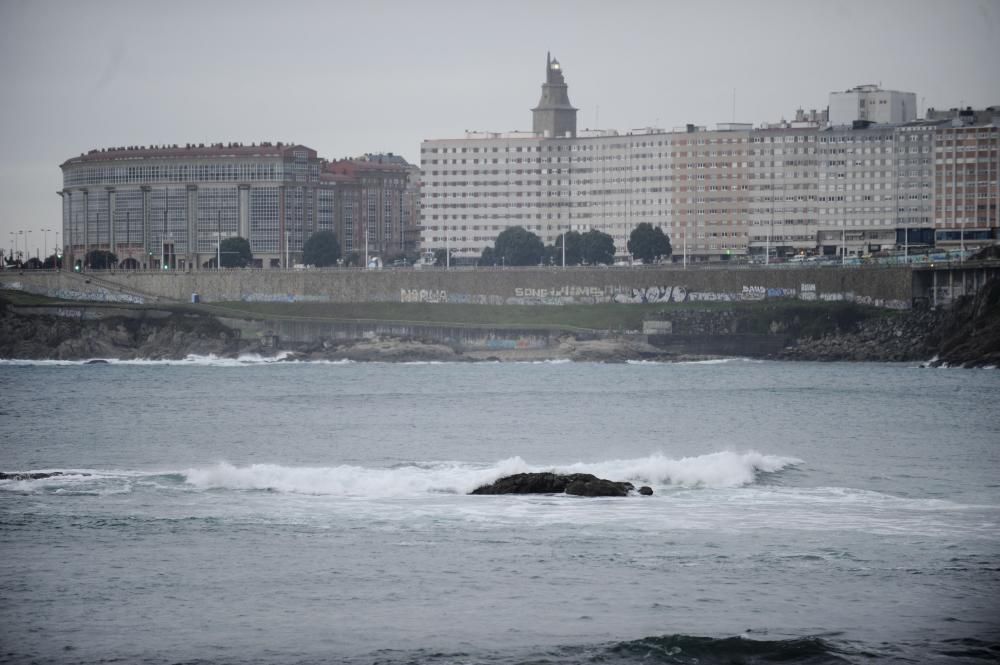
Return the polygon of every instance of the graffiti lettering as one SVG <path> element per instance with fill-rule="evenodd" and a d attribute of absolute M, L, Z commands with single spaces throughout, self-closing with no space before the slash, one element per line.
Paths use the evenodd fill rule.
<path fill-rule="evenodd" d="M 407 303 L 444 303 L 448 302 L 448 296 L 446 290 L 408 289 L 401 289 L 400 302 Z"/>

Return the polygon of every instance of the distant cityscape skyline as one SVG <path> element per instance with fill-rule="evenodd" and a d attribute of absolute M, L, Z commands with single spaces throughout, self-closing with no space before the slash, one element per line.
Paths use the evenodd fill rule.
<path fill-rule="evenodd" d="M 363 7 L 305 3 L 301 11 L 311 19 L 296 27 L 295 48 L 277 48 L 245 35 L 268 33 L 282 14 L 266 3 L 179 3 L 168 8 L 152 3 L 106 2 L 85 7 L 69 2 L 4 3 L 0 8 L 0 80 L 8 94 L 0 118 L 5 150 L 0 157 L 0 240 L 8 248 L 12 232 L 31 230 L 34 244 L 59 223 L 60 164 L 71 155 L 106 146 L 221 141 L 280 140 L 303 143 L 330 157 L 394 151 L 416 164 L 421 140 L 456 136 L 467 130 L 525 129 L 524 110 L 537 91 L 538 53 L 549 50 L 573 65 L 574 104 L 579 108 L 578 127 L 677 127 L 689 122 L 707 125 L 730 121 L 774 122 L 801 109 L 823 108 L 828 92 L 879 81 L 885 88 L 915 92 L 920 116 L 927 108 L 982 107 L 999 102 L 994 47 L 1000 40 L 1000 12 L 996 3 L 967 1 L 941 6 L 930 2 L 794 2 L 624 3 L 612 10 L 598 2 L 513 4 L 429 2 L 418 7 L 392 2 L 368 3 Z M 381 36 L 378 49 L 367 37 L 373 33 Z"/>

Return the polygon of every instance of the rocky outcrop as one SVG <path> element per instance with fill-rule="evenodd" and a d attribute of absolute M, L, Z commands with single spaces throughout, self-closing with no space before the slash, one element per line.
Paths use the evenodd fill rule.
<path fill-rule="evenodd" d="M 592 340 L 580 340 L 571 336 L 566 336 L 561 339 L 554 356 L 575 361 L 592 362 L 624 362 L 630 360 L 655 359 L 663 359 L 665 355 L 662 350 L 655 347 L 642 340 L 625 337 L 621 337 Z"/>
<path fill-rule="evenodd" d="M 950 366 L 978 367 L 985 366 L 1000 367 L 1000 280 L 991 280 L 976 295 L 963 297 L 953 307 L 949 316 L 941 322 L 935 330 L 932 339 L 936 344 L 936 357 L 932 364 L 937 365 L 946 364 Z"/>
<path fill-rule="evenodd" d="M 11 480 L 18 481 L 43 479 L 65 475 L 63 472 L 57 472 L 0 472 L 0 480 Z M 78 474 L 86 476 L 91 474 Z"/>
<path fill-rule="evenodd" d="M 779 354 L 778 358 L 794 360 L 894 362 L 903 361 L 927 361 L 936 354 L 936 344 L 933 333 L 949 315 L 943 311 L 913 311 L 893 313 L 878 317 L 861 319 L 842 330 L 834 330 L 815 337 L 800 337 Z"/>
<path fill-rule="evenodd" d="M 426 340 L 382 336 L 376 338 L 337 343 L 326 341 L 306 346 L 291 353 L 284 359 L 291 361 L 330 360 L 339 360 L 391 362 L 450 362 L 466 360 L 464 356 L 449 345 Z"/>
<path fill-rule="evenodd" d="M 501 478 L 493 483 L 475 489 L 470 493 L 476 495 L 518 494 L 550 494 L 565 493 L 571 495 L 593 497 L 618 497 L 627 496 L 635 488 L 630 482 L 617 482 L 599 478 L 591 474 L 558 474 L 551 472 L 541 472 L 539 473 L 521 473 Z"/>
<path fill-rule="evenodd" d="M 60 316 L 19 314 L 0 301 L 0 358 L 80 360 L 96 358 L 135 359 L 180 359 L 190 354 L 207 355 L 229 355 L 237 353 L 245 347 L 235 332 L 220 324 L 214 317 L 194 315 L 181 312 L 158 312 L 150 316 L 112 317 L 93 320 Z"/>
<path fill-rule="evenodd" d="M 635 334 L 581 340 L 567 333 L 554 345 L 528 349 L 465 350 L 451 338 L 443 340 L 385 336 L 344 341 L 328 339 L 308 344 L 274 344 L 272 339 L 245 337 L 208 313 L 167 307 L 135 308 L 122 317 L 105 310 L 95 318 L 51 315 L 62 305 L 45 307 L 11 306 L 0 297 L 0 358 L 78 360 L 101 358 L 132 359 L 182 359 L 191 354 L 235 357 L 246 352 L 269 356 L 285 351 L 288 360 L 342 360 L 396 362 L 429 361 L 504 360 L 512 361 L 560 359 L 595 362 L 622 362 L 630 360 L 680 361 L 727 356 L 742 356 L 792 360 L 839 361 L 913 361 L 954 366 L 1000 366 L 1000 280 L 993 280 L 973 296 L 960 299 L 949 309 L 932 310 L 888 311 L 847 303 L 743 304 L 724 308 L 663 310 L 658 316 L 672 322 L 672 333 L 644 338 Z M 730 340 L 727 344 L 701 345 L 694 343 L 703 339 Z M 760 344 L 761 337 L 777 343 Z"/>
<path fill-rule="evenodd" d="M 961 298 L 949 309 L 898 312 L 859 320 L 847 328 L 815 337 L 800 337 L 779 356 L 784 359 L 832 361 L 929 361 L 932 366 L 1000 367 L 1000 280 L 991 280 L 975 295 Z"/>

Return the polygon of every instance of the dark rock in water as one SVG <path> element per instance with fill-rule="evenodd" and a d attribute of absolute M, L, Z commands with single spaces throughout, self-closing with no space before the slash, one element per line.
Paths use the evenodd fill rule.
<path fill-rule="evenodd" d="M 30 472 L 20 473 L 16 472 L 10 473 L 0 472 L 0 480 L 13 480 L 17 481 L 24 480 L 35 480 L 64 475 L 62 472 L 52 472 L 48 473 L 44 472 Z"/>
<path fill-rule="evenodd" d="M 641 495 L 648 496 L 654 493 L 651 487 L 643 486 L 638 489 L 638 493 Z"/>
<path fill-rule="evenodd" d="M 104 359 L 92 359 L 87 361 L 83 364 L 88 365 L 109 364 L 109 361 Z"/>
<path fill-rule="evenodd" d="M 474 489 L 470 494 L 483 495 L 506 494 L 545 494 L 564 493 L 580 496 L 627 496 L 635 487 L 629 482 L 619 482 L 598 478 L 591 474 L 558 474 L 549 472 L 523 473 L 501 478 L 491 484 Z"/>

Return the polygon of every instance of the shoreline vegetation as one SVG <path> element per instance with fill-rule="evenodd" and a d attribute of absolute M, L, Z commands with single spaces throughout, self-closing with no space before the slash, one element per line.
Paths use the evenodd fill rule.
<path fill-rule="evenodd" d="M 388 303 L 331 304 L 273 303 L 228 303 L 161 305 L 108 305 L 55 300 L 14 291 L 0 291 L 0 358 L 29 360 L 146 359 L 182 359 L 192 354 L 235 358 L 243 354 L 280 355 L 286 360 L 423 361 L 507 361 L 556 360 L 618 362 L 634 360 L 683 361 L 725 357 L 751 357 L 780 360 L 926 362 L 935 366 L 1000 367 L 1000 281 L 995 281 L 948 309 L 889 311 L 847 303 L 813 303 L 805 302 L 678 305 L 630 305 L 502 306 Z M 336 324 L 392 323 L 469 328 L 532 330 L 549 335 L 550 343 L 543 348 L 494 348 L 469 350 L 443 339 L 368 335 L 357 339 L 271 344 L 262 339 L 245 339 L 219 319 L 303 321 Z M 694 339 L 723 338 L 734 340 L 733 351 L 722 353 L 689 352 L 675 343 L 683 335 Z M 77 309 L 104 308 L 109 315 L 88 319 L 52 315 L 53 308 Z M 644 321 L 672 321 L 674 335 L 641 335 Z M 773 342 L 767 351 L 740 346 L 741 336 L 765 337 Z"/>

